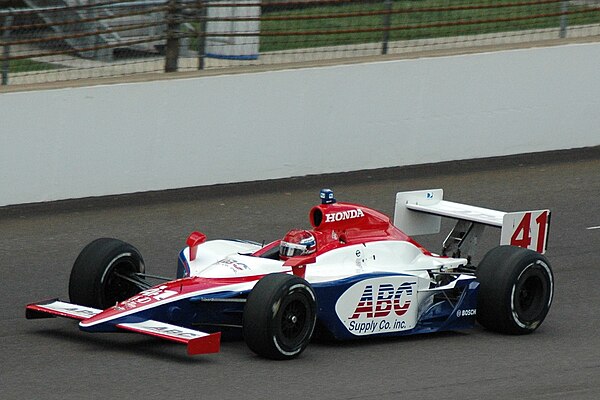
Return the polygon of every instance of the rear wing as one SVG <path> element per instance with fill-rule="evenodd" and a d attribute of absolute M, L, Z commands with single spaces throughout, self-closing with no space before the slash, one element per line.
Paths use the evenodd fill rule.
<path fill-rule="evenodd" d="M 444 255 L 465 256 L 472 252 L 485 226 L 489 226 L 501 228 L 500 244 L 517 246 L 534 250 L 542 254 L 546 252 L 551 212 L 547 209 L 531 211 L 505 212 L 447 201 L 443 199 L 443 189 L 433 189 L 397 193 L 395 206 L 394 225 L 409 235 L 435 234 L 440 232 L 442 217 L 459 220 L 456 225 L 444 243 Z"/>

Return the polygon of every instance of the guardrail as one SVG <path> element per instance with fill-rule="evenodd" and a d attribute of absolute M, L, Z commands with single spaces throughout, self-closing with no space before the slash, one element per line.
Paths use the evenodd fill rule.
<path fill-rule="evenodd" d="M 243 65 L 267 65 L 303 61 L 405 53 L 442 48 L 459 48 L 482 45 L 535 41 L 555 38 L 600 36 L 600 0 L 551 0 L 507 1 L 479 0 L 449 2 L 441 0 L 309 0 L 291 1 L 221 0 L 148 0 L 144 1 L 102 0 L 24 0 L 30 4 L 43 4 L 51 6 L 0 10 L 0 66 L 2 85 L 128 75 L 152 72 L 168 72 L 203 69 L 228 68 Z"/>

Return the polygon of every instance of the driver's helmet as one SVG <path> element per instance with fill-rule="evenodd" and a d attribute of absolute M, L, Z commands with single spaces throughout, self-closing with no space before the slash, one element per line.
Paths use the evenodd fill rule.
<path fill-rule="evenodd" d="M 285 260 L 290 257 L 311 254 L 316 251 L 316 240 L 313 234 L 307 230 L 293 229 L 288 232 L 280 243 L 280 257 Z"/>

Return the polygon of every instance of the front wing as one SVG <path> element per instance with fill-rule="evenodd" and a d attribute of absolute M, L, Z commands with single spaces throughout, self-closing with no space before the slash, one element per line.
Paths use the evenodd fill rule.
<path fill-rule="evenodd" d="M 187 345 L 187 353 L 190 355 L 216 353 L 220 351 L 220 332 L 211 334 L 150 319 L 144 319 L 139 321 L 133 322 L 116 323 L 114 326 L 122 330 L 144 334 Z M 58 316 L 83 321 L 96 315 L 102 312 L 102 310 L 61 301 L 57 299 L 27 305 L 26 310 L 26 319 L 46 318 Z"/>

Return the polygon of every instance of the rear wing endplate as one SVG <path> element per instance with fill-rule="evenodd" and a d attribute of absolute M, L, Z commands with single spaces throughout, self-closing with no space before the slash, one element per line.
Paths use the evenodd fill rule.
<path fill-rule="evenodd" d="M 397 193 L 395 206 L 394 225 L 409 235 L 435 234 L 440 232 L 442 217 L 459 220 L 457 225 L 447 240 L 463 240 L 465 236 L 469 234 L 474 227 L 481 233 L 484 226 L 501 227 L 500 245 L 513 245 L 534 250 L 542 254 L 546 251 L 551 212 L 547 209 L 530 211 L 505 212 L 458 203 L 443 200 L 443 189 L 432 189 Z"/>

